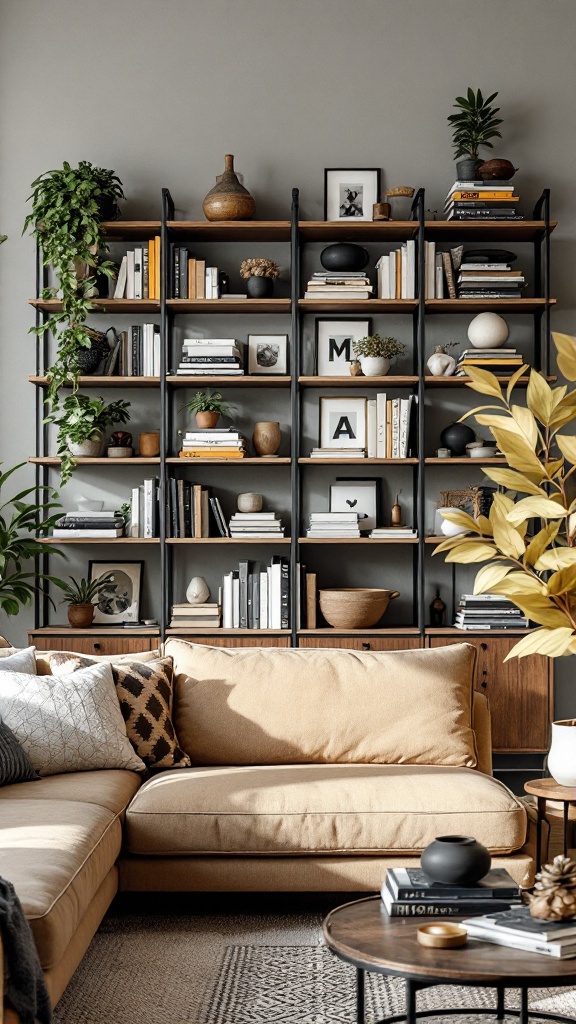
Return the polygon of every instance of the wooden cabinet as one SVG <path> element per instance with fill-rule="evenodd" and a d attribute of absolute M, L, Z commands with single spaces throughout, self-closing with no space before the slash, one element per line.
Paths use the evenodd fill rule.
<path fill-rule="evenodd" d="M 300 636 L 298 645 L 303 648 L 330 648 L 349 649 L 369 651 L 393 651 L 419 648 L 421 644 L 419 637 L 374 637 L 362 635 L 358 636 L 347 636 L 330 635 L 326 636 Z"/>
<path fill-rule="evenodd" d="M 128 654 L 154 650 L 160 646 L 160 636 L 129 636 L 125 630 L 123 635 L 112 636 L 95 633 L 91 635 L 63 631 L 59 633 L 55 632 L 47 635 L 45 630 L 28 632 L 29 642 L 39 650 L 64 650 L 76 652 L 80 654 L 100 656 L 105 655 Z"/>
<path fill-rule="evenodd" d="M 256 633 L 254 636 L 225 636 L 212 634 L 204 636 L 190 635 L 185 635 L 178 637 L 171 635 L 166 639 L 179 639 L 197 644 L 222 647 L 232 647 L 236 648 L 243 647 L 287 647 L 291 646 L 291 640 L 290 636 L 267 636 Z"/>

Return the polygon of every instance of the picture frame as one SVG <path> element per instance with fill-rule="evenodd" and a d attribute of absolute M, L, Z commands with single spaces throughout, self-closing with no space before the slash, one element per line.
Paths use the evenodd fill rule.
<path fill-rule="evenodd" d="M 354 357 L 352 346 L 353 342 L 372 333 L 372 318 L 357 319 L 349 318 L 344 318 L 337 320 L 325 318 L 317 318 L 315 324 L 315 372 L 317 376 L 350 376 L 349 363 Z"/>
<path fill-rule="evenodd" d="M 377 528 L 381 517 L 381 478 L 373 477 L 337 477 L 335 483 L 330 486 L 330 512 L 348 512 L 353 511 L 359 513 L 359 526 L 361 533 L 368 532 Z"/>
<path fill-rule="evenodd" d="M 329 221 L 373 221 L 373 204 L 379 201 L 381 186 L 381 168 L 324 168 L 324 220 Z"/>
<path fill-rule="evenodd" d="M 288 371 L 288 335 L 262 334 L 249 334 L 248 339 L 248 374 L 279 375 L 286 375 Z"/>
<path fill-rule="evenodd" d="M 118 561 L 90 560 L 88 566 L 89 581 L 110 573 L 115 577 L 101 594 L 99 601 L 95 605 L 94 623 L 108 625 L 139 622 L 142 592 L 143 560 Z"/>
<path fill-rule="evenodd" d="M 366 397 L 341 397 L 321 396 L 320 401 L 320 447 L 336 449 L 366 449 L 367 437 L 367 401 Z"/>

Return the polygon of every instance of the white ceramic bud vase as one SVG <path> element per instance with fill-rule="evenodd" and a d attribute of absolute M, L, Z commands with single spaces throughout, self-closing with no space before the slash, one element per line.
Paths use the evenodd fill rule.
<path fill-rule="evenodd" d="M 360 356 L 359 359 L 365 376 L 383 376 L 388 373 L 390 366 L 390 360 L 384 357 L 378 357 Z"/>
<path fill-rule="evenodd" d="M 570 719 L 557 721 L 552 723 L 552 740 L 547 763 L 548 769 L 555 781 L 561 786 L 576 787 L 576 720 Z"/>

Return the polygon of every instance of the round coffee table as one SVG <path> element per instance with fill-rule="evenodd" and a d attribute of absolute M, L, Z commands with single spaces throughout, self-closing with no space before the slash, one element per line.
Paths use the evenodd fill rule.
<path fill-rule="evenodd" d="M 507 988 L 519 988 L 521 992 L 521 1009 L 506 1012 L 519 1018 L 521 1024 L 528 1024 L 528 990 L 534 987 L 543 988 L 576 985 L 576 958 L 562 960 L 540 954 L 534 954 L 477 940 L 470 940 L 465 946 L 455 949 L 436 949 L 424 947 L 417 942 L 416 931 L 423 922 L 422 918 L 389 917 L 380 897 L 371 897 L 340 906 L 331 912 L 322 924 L 326 944 L 334 954 L 357 968 L 357 1023 L 365 1024 L 364 995 L 365 971 L 406 978 L 406 1014 L 385 1018 L 376 1024 L 391 1024 L 402 1021 L 412 1024 L 426 1016 L 456 1014 L 493 1014 L 495 1010 L 481 1008 L 416 1011 L 416 995 L 419 990 L 439 985 L 471 986 L 496 989 L 496 1020 L 503 1020 L 505 1016 L 505 994 Z M 546 1020 L 576 1023 L 575 1018 L 535 1011 L 535 1016 Z"/>

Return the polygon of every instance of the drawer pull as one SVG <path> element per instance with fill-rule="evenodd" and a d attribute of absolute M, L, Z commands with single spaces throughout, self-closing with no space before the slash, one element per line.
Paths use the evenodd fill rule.
<path fill-rule="evenodd" d="M 371 644 L 368 642 L 362 642 L 362 650 L 367 650 L 367 651 L 371 650 Z"/>
<path fill-rule="evenodd" d="M 94 642 L 93 646 L 95 651 L 99 651 L 101 648 L 101 644 L 98 642 Z"/>
<path fill-rule="evenodd" d="M 482 642 L 480 645 L 482 651 L 486 651 L 488 650 L 488 646 L 486 643 Z"/>

